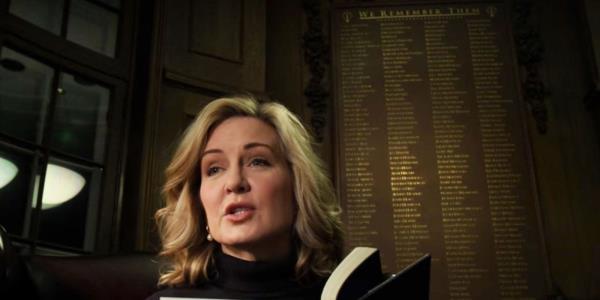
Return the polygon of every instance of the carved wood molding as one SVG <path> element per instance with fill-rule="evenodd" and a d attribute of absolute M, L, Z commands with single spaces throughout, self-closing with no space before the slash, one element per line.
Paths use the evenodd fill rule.
<path fill-rule="evenodd" d="M 325 76 L 330 67 L 329 50 L 329 45 L 326 41 L 321 18 L 321 1 L 317 0 L 302 0 L 303 9 L 306 17 L 306 30 L 303 35 L 303 43 L 304 59 L 308 67 L 310 73 L 310 77 L 307 85 L 304 90 L 304 94 L 307 99 L 307 105 L 311 112 L 310 123 L 314 135 L 317 142 L 322 142 L 324 135 L 323 131 L 327 123 L 327 117 L 328 101 L 330 94 L 329 88 L 324 82 Z"/>
<path fill-rule="evenodd" d="M 526 102 L 535 121 L 537 129 L 540 134 L 545 134 L 548 129 L 548 114 L 545 99 L 547 93 L 539 71 L 539 67 L 543 59 L 544 50 L 539 31 L 531 22 L 532 0 L 515 0 L 513 3 L 513 31 L 516 48 L 518 63 L 524 74 L 521 80 L 522 89 L 524 101 Z"/>

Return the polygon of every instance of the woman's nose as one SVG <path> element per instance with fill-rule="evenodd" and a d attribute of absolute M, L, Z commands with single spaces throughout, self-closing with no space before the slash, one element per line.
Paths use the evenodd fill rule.
<path fill-rule="evenodd" d="M 227 193 L 243 193 L 249 191 L 249 185 L 244 175 L 243 168 L 240 167 L 230 168 L 227 179 L 226 188 Z"/>

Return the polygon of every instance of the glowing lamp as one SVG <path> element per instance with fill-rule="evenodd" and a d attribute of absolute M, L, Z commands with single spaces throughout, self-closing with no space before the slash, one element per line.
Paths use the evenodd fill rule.
<path fill-rule="evenodd" d="M 9 160 L 0 157 L 0 189 L 1 189 L 7 185 L 15 178 L 18 173 L 18 169 L 16 165 Z"/>
<path fill-rule="evenodd" d="M 42 198 L 42 209 L 49 209 L 65 203 L 75 197 L 83 188 L 86 181 L 84 177 L 77 172 L 67 168 L 53 164 L 48 164 L 47 166 L 45 179 Z"/>

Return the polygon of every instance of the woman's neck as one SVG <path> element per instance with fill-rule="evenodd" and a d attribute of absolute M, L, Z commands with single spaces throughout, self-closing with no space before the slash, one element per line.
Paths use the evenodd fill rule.
<path fill-rule="evenodd" d="M 291 250 L 291 242 L 274 244 L 264 242 L 259 245 L 236 246 L 234 247 L 226 245 L 221 245 L 221 249 L 223 253 L 246 261 L 261 261 L 265 262 L 274 261 L 278 261 L 289 257 Z"/>

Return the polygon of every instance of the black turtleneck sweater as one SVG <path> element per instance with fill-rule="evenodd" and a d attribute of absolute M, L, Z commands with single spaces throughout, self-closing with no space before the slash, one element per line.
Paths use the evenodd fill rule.
<path fill-rule="evenodd" d="M 158 300 L 162 297 L 200 298 L 211 299 L 299 299 L 319 299 L 325 280 L 320 280 L 310 285 L 301 285 L 293 279 L 294 260 L 290 259 L 276 262 L 255 262 L 245 261 L 222 253 L 218 250 L 215 254 L 215 274 L 213 280 L 200 284 L 196 287 L 168 288 L 157 292 L 145 300 Z"/>

